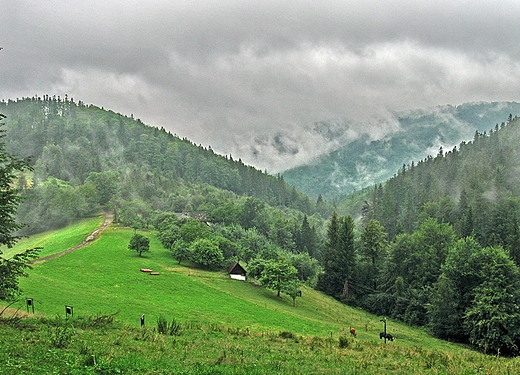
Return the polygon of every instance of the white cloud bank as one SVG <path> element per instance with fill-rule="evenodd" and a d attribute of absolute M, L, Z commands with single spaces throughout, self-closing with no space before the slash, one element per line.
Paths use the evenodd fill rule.
<path fill-rule="evenodd" d="M 368 132 L 375 139 L 396 128 L 389 112 L 428 106 L 487 100 L 520 100 L 520 29 L 515 21 L 520 9 L 519 1 L 455 1 L 419 2 L 413 0 L 385 1 L 223 1 L 110 1 L 78 0 L 60 1 L 0 0 L 0 47 L 0 99 L 47 94 L 70 97 L 140 118 L 147 124 L 163 127 L 172 132 L 261 168 L 274 172 L 306 162 L 335 145 L 315 131 L 317 121 L 332 121 L 343 127 L 343 140 Z"/>

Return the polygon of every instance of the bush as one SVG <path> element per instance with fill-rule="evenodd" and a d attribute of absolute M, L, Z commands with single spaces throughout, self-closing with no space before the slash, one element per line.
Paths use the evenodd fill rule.
<path fill-rule="evenodd" d="M 342 348 L 346 348 L 348 347 L 350 343 L 348 339 L 348 337 L 344 336 L 340 336 L 339 339 L 339 347 Z"/>
<path fill-rule="evenodd" d="M 158 332 L 161 334 L 167 334 L 173 336 L 179 336 L 180 334 L 181 325 L 173 318 L 171 323 L 169 325 L 165 318 L 161 316 L 162 317 L 159 317 L 157 322 L 158 326 Z"/>

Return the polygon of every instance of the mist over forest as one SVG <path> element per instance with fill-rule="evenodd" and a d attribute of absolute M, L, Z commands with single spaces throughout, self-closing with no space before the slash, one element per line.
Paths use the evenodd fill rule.
<path fill-rule="evenodd" d="M 321 195 L 328 200 L 337 199 L 374 184 L 383 182 L 390 178 L 403 166 L 437 154 L 441 147 L 445 150 L 450 150 L 464 141 L 471 141 L 477 132 L 486 132 L 505 121 L 509 115 L 520 113 L 520 104 L 515 102 L 477 102 L 453 106 L 449 105 L 394 113 L 393 117 L 395 124 L 392 130 L 382 137 L 378 134 L 371 134 L 372 130 L 369 126 L 367 132 L 349 140 L 349 123 L 342 124 L 323 122 L 316 125 L 316 130 L 333 145 L 328 153 L 319 156 L 305 165 L 282 172 L 286 181 L 308 195 L 314 197 Z"/>

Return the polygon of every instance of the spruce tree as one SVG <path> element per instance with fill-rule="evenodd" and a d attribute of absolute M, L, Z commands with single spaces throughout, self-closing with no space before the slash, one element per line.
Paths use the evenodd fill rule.
<path fill-rule="evenodd" d="M 5 136 L 5 130 L 0 129 L 0 245 L 4 245 L 10 248 L 17 242 L 20 237 L 15 234 L 17 230 L 21 229 L 23 225 L 16 221 L 16 212 L 21 199 L 17 189 L 14 187 L 18 172 L 19 173 L 30 169 L 28 161 L 20 159 L 15 156 L 11 155 L 5 151 L 5 144 L 2 140 Z M 28 262 L 38 256 L 39 248 L 29 249 L 8 259 L 0 256 L 0 300 L 10 300 L 17 296 L 20 292 L 18 278 L 27 276 L 26 270 L 30 267 Z M 0 114 L 0 121 L 4 119 L 4 115 Z M 5 125 L 1 122 L 0 126 Z"/>
<path fill-rule="evenodd" d="M 355 261 L 354 236 L 354 222 L 351 216 L 342 217 L 338 218 L 337 214 L 334 212 L 331 218 L 327 231 L 327 240 L 323 252 L 322 260 L 324 273 L 320 277 L 318 284 L 318 288 L 327 294 L 339 299 L 343 293 L 345 287 L 353 276 Z"/>

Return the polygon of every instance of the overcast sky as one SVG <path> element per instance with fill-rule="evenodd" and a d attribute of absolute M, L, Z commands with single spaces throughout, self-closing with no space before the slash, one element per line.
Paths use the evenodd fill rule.
<path fill-rule="evenodd" d="M 411 0 L 276 1 L 128 0 L 0 0 L 0 100 L 47 94 L 69 97 L 139 118 L 146 124 L 165 128 L 173 133 L 258 167 L 273 173 L 306 161 L 331 146 L 313 131 L 315 121 L 350 122 L 348 138 L 368 131 L 375 139 L 396 126 L 388 115 L 392 111 L 448 104 L 455 105 L 471 101 L 520 100 L 520 0 L 479 1 Z"/>

